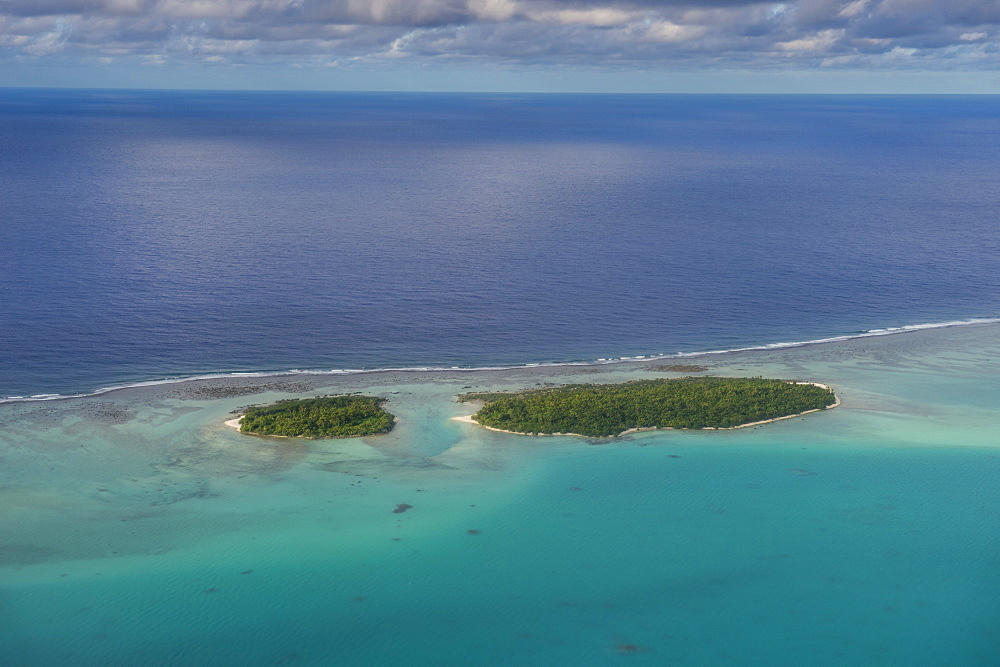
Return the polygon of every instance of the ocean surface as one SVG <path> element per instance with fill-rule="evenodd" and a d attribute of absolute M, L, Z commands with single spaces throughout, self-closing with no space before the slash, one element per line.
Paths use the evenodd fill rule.
<path fill-rule="evenodd" d="M 0 396 L 82 392 L 116 384 L 218 372 L 498 365 L 675 353 L 817 339 L 884 328 L 1000 316 L 1000 179 L 1000 97 L 326 94 L 94 91 L 3 89 L 0 100 Z"/>
<path fill-rule="evenodd" d="M 567 665 L 995 665 L 1000 652 L 1000 510 L 1000 403 L 1000 324 L 920 331 L 789 349 L 731 353 L 700 360 L 714 373 L 822 380 L 831 384 L 843 401 L 840 408 L 736 431 L 653 431 L 616 439 L 516 436 L 449 419 L 472 411 L 452 398 L 464 389 L 533 387 L 542 382 L 618 381 L 666 375 L 648 361 L 605 366 L 212 380 L 129 388 L 94 397 L 0 404 L 0 663 L 14 665 Z M 386 437 L 312 441 L 246 437 L 222 424 L 240 405 L 350 390 L 385 396 L 401 423 Z"/>
<path fill-rule="evenodd" d="M 406 95 L 18 90 L 0 90 L 0 395 L 0 403 L 0 664 L 21 666 L 246 665 L 996 665 L 1000 657 L 1000 343 L 1000 97 Z M 843 403 L 835 409 L 735 431 L 659 431 L 611 439 L 517 436 L 452 420 L 475 409 L 453 399 L 460 392 L 693 374 L 782 378 L 830 383 Z M 388 436 L 323 441 L 246 437 L 222 423 L 248 404 L 347 391 L 383 396 L 400 422 Z"/>

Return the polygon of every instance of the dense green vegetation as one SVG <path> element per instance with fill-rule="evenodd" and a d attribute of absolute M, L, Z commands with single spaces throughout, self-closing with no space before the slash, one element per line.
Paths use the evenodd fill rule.
<path fill-rule="evenodd" d="M 283 400 L 271 405 L 249 407 L 240 424 L 240 432 L 259 435 L 293 436 L 311 438 L 335 438 L 361 436 L 390 432 L 394 423 L 394 416 L 381 407 L 385 399 L 376 397 L 352 395 Z"/>
<path fill-rule="evenodd" d="M 569 433 L 599 437 L 616 435 L 633 428 L 728 428 L 748 423 L 792 415 L 833 405 L 836 399 L 832 391 L 810 384 L 795 384 L 780 380 L 756 378 L 689 377 L 674 379 L 641 380 L 617 384 L 583 384 L 527 390 L 513 393 L 475 393 L 458 396 L 460 401 L 482 401 L 486 403 L 473 418 L 482 425 L 515 432 L 540 434 Z"/>

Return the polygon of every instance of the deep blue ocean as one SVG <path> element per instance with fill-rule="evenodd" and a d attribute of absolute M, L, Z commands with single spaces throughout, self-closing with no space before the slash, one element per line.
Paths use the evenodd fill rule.
<path fill-rule="evenodd" d="M 0 396 L 86 391 L 117 383 L 233 371 L 515 364 L 687 352 L 816 339 L 882 328 L 1000 316 L 1000 97 L 401 94 L 156 92 L 0 89 Z"/>

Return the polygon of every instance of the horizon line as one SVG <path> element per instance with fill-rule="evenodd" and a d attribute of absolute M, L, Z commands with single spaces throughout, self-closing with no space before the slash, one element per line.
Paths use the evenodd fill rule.
<path fill-rule="evenodd" d="M 653 96 L 746 96 L 769 97 L 791 96 L 804 97 L 1000 97 L 999 92 L 879 92 L 826 92 L 804 91 L 789 92 L 703 91 L 622 91 L 554 90 L 550 91 L 489 89 L 475 90 L 430 89 L 424 90 L 400 89 L 326 89 L 304 88 L 221 88 L 199 87 L 63 86 L 27 85 L 0 85 L 0 91 L 9 90 L 121 91 L 144 92 L 195 92 L 262 93 L 367 94 L 412 94 L 485 95 L 489 94 L 508 95 L 522 95 Z"/>

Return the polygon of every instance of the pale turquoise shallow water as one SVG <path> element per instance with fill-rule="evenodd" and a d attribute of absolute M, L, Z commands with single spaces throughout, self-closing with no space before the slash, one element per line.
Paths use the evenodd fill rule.
<path fill-rule="evenodd" d="M 244 664 L 807 664 L 988 665 L 1000 656 L 1000 501 L 1000 326 L 935 330 L 777 351 L 707 357 L 712 372 L 820 380 L 832 383 L 845 403 L 835 410 L 742 431 L 647 433 L 613 441 L 522 437 L 490 432 L 448 419 L 470 411 L 449 398 L 467 386 L 522 387 L 546 381 L 611 381 L 660 375 L 639 364 L 593 368 L 281 379 L 280 391 L 211 399 L 197 387 L 223 387 L 224 381 L 137 388 L 85 399 L 0 405 L 0 663 L 21 665 Z M 359 390 L 386 395 L 402 423 L 382 439 L 317 442 L 247 438 L 220 423 L 238 405 L 318 391 Z M 414 506 L 403 514 L 391 512 L 398 502 Z"/>

